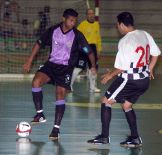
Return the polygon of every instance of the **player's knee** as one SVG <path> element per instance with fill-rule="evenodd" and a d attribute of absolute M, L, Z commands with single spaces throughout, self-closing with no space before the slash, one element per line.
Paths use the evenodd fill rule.
<path fill-rule="evenodd" d="M 132 109 L 132 103 L 131 103 L 127 101 L 124 101 L 126 102 L 122 104 L 122 106 L 123 110 L 127 110 Z"/>
<path fill-rule="evenodd" d="M 32 84 L 33 89 L 34 88 L 38 88 L 42 86 L 42 83 L 40 79 L 33 79 Z"/>
<path fill-rule="evenodd" d="M 60 100 L 64 99 L 66 95 L 67 92 L 65 88 L 58 86 L 57 85 L 56 92 L 56 98 Z"/>

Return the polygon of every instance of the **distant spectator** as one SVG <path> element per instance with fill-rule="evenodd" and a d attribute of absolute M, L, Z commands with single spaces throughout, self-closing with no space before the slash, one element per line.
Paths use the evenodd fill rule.
<path fill-rule="evenodd" d="M 41 11 L 42 12 L 38 12 L 38 19 L 36 19 L 36 21 L 34 23 L 34 31 L 36 32 L 34 32 L 37 37 L 38 35 L 38 37 L 42 35 L 43 33 L 44 32 L 45 32 L 47 25 L 47 19 L 45 13 Z"/>
<path fill-rule="evenodd" d="M 7 11 L 4 15 L 3 20 L 0 24 L 0 29 L 2 33 L 4 38 L 8 37 L 12 37 L 13 35 L 13 26 L 10 20 L 10 15 Z"/>
<path fill-rule="evenodd" d="M 50 26 L 51 26 L 50 12 L 50 7 L 49 6 L 45 6 L 44 9 L 44 13 L 46 17 L 47 22 L 46 25 L 46 29 Z"/>
<path fill-rule="evenodd" d="M 14 31 L 12 22 L 10 20 L 10 15 L 7 11 L 4 15 L 3 19 L 0 23 L 0 30 L 1 34 L 0 32 L 2 38 L 4 39 L 4 44 L 5 48 L 8 47 L 8 39 L 9 37 L 13 37 L 14 35 Z"/>
<path fill-rule="evenodd" d="M 23 19 L 21 23 L 21 34 L 20 35 L 22 39 L 21 42 L 21 48 L 23 49 L 27 49 L 28 45 L 28 41 L 27 40 L 31 35 L 29 30 L 29 26 L 28 19 Z"/>
<path fill-rule="evenodd" d="M 21 34 L 26 37 L 29 36 L 29 32 L 30 34 L 29 30 L 29 26 L 28 19 L 23 19 L 21 25 L 22 23 L 22 27 Z"/>
<path fill-rule="evenodd" d="M 35 20 L 34 25 L 34 32 L 36 36 L 41 36 L 41 33 L 42 35 L 44 31 L 51 26 L 50 13 L 50 8 L 49 6 L 45 6 L 44 9 L 44 11 L 42 11 L 38 12 L 38 19 Z"/>
<path fill-rule="evenodd" d="M 10 13 L 10 18 L 11 22 L 19 22 L 19 5 L 17 1 L 15 0 L 9 1 L 11 0 L 5 0 L 1 2 L 0 5 L 0 19 L 3 20 L 4 14 L 8 13 L 9 15 Z"/>
<path fill-rule="evenodd" d="M 11 12 L 10 7 L 10 1 L 6 0 L 2 1 L 0 3 L 0 12 L 1 10 L 0 15 L 0 19 L 3 20 L 4 19 L 4 15 L 7 13 L 11 14 L 9 13 Z"/>
<path fill-rule="evenodd" d="M 11 21 L 14 22 L 19 22 L 20 20 L 19 13 L 19 9 L 20 7 L 17 1 L 15 0 L 13 0 L 10 5 L 11 15 Z"/>

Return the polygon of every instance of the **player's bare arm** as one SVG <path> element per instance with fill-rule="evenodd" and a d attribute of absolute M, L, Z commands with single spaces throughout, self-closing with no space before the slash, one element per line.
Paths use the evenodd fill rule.
<path fill-rule="evenodd" d="M 154 79 L 153 71 L 158 59 L 158 56 L 152 56 L 151 59 L 149 66 L 150 72 L 150 80 L 153 79 Z"/>
<path fill-rule="evenodd" d="M 112 71 L 110 71 L 103 75 L 101 77 L 102 80 L 101 81 L 102 84 L 105 84 L 115 76 L 123 72 L 123 70 L 117 69 L 116 68 Z"/>
<path fill-rule="evenodd" d="M 26 74 L 27 73 L 30 71 L 32 63 L 40 48 L 40 45 L 37 43 L 33 46 L 32 51 L 32 52 L 26 63 L 23 65 L 23 70 Z"/>

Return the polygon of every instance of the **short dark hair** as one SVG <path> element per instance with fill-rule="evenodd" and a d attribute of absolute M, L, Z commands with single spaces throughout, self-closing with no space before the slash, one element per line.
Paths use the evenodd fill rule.
<path fill-rule="evenodd" d="M 28 25 L 28 19 L 23 19 L 22 21 L 22 25 Z"/>
<path fill-rule="evenodd" d="M 5 18 L 9 18 L 10 17 L 10 13 L 9 12 L 5 12 L 3 16 Z"/>
<path fill-rule="evenodd" d="M 50 11 L 50 6 L 45 6 L 44 8 L 44 12 L 47 13 L 51 12 Z"/>
<path fill-rule="evenodd" d="M 63 17 L 67 18 L 69 16 L 78 17 L 78 13 L 73 9 L 69 8 L 70 9 L 66 9 L 63 13 Z"/>
<path fill-rule="evenodd" d="M 126 26 L 134 26 L 134 22 L 133 15 L 129 12 L 123 12 L 119 14 L 118 13 L 117 19 L 120 25 L 120 23 L 122 23 Z"/>

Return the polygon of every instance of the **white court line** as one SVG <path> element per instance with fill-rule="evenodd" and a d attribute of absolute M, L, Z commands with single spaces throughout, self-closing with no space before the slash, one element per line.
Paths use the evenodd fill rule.
<path fill-rule="evenodd" d="M 137 109 L 142 109 L 146 110 L 144 109 L 148 110 L 150 109 L 157 110 L 161 110 L 162 108 L 162 102 L 161 104 L 159 103 L 136 103 L 135 105 L 134 103 L 134 108 Z M 100 108 L 100 103 L 80 103 L 74 102 L 76 103 L 68 103 L 66 104 L 70 106 L 83 107 L 89 107 L 96 108 Z M 120 104 L 117 103 L 113 105 L 112 108 L 119 109 L 121 108 Z"/>
<path fill-rule="evenodd" d="M 34 75 L 35 74 L 0 74 L 0 82 L 16 81 L 31 80 L 33 79 Z"/>

